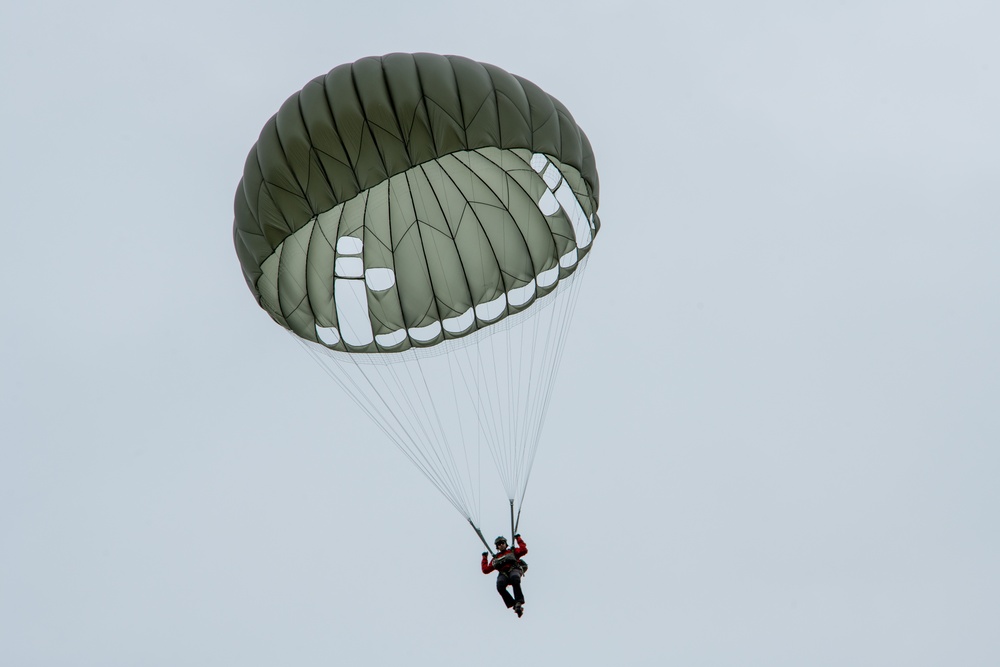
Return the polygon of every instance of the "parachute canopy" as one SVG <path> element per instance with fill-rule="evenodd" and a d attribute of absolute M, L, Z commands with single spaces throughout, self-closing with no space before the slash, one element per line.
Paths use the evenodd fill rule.
<path fill-rule="evenodd" d="M 598 178 L 591 144 L 563 105 L 531 82 L 490 65 L 459 57 L 420 53 L 367 58 L 335 68 L 290 97 L 264 127 L 247 160 L 235 199 L 234 241 L 246 281 L 261 307 L 279 324 L 293 332 L 312 355 L 475 528 L 479 522 L 481 463 L 492 459 L 512 510 L 520 510 L 584 267 L 599 227 Z"/>
<path fill-rule="evenodd" d="M 235 200 L 234 239 L 244 275 L 258 302 L 275 321 L 304 339 L 341 351 L 366 353 L 393 352 L 432 345 L 469 334 L 527 308 L 572 273 L 589 250 L 598 228 L 598 179 L 591 145 L 564 106 L 532 83 L 492 66 L 456 56 L 393 54 L 339 66 L 290 97 L 266 124 L 248 157 Z"/>

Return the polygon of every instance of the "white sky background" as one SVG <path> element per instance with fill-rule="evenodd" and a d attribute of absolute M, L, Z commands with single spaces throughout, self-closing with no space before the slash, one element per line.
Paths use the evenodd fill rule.
<path fill-rule="evenodd" d="M 0 342 L 0 664 L 33 666 L 498 665 L 964 665 L 1000 664 L 1000 484 L 1000 157 L 1000 10 L 995 2 L 655 3 L 595 2 L 118 2 L 6 2 L 0 12 L 0 179 L 4 298 Z M 520 526 L 531 549 L 524 619 L 507 612 L 478 564 L 481 545 L 462 519 L 254 302 L 243 281 L 231 240 L 232 202 L 245 157 L 263 124 L 289 95 L 338 64 L 395 51 L 454 53 L 495 64 L 533 81 L 565 103 L 593 142 L 600 172 L 602 221 Z"/>

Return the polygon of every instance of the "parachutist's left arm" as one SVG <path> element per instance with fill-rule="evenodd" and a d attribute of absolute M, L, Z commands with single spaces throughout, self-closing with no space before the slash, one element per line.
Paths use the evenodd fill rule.
<path fill-rule="evenodd" d="M 514 550 L 515 556 L 519 558 L 527 554 L 528 553 L 528 549 L 524 540 L 523 540 L 518 533 L 514 538 L 517 544 Z"/>

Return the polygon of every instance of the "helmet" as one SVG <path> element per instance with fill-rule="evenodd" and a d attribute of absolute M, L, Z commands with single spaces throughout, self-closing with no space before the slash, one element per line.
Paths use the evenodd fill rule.
<path fill-rule="evenodd" d="M 506 544 L 507 542 L 506 538 L 503 535 L 499 536 L 495 539 L 494 544 L 496 546 L 500 544 L 501 542 Z"/>

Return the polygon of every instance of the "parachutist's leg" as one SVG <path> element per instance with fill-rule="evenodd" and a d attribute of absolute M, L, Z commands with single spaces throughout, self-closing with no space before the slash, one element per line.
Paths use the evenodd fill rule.
<path fill-rule="evenodd" d="M 517 570 L 512 570 L 508 575 L 514 595 L 514 600 L 515 604 L 524 604 L 524 599 L 520 584 L 521 576 L 521 572 Z"/>
<path fill-rule="evenodd" d="M 511 596 L 506 589 L 510 582 L 508 580 L 508 576 L 503 573 L 499 573 L 497 579 L 497 589 L 507 607 L 510 608 L 514 606 L 515 600 Z"/>

